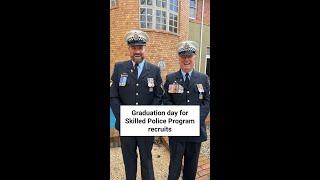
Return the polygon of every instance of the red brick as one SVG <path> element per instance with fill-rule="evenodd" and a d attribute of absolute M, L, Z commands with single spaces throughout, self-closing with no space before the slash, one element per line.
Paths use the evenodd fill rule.
<path fill-rule="evenodd" d="M 205 120 L 205 124 L 208 125 L 209 125 L 211 120 L 210 116 L 209 114 Z"/>
<path fill-rule="evenodd" d="M 209 169 L 210 168 L 210 164 L 208 163 L 209 164 L 205 164 L 201 166 L 199 166 L 203 169 Z"/>
<path fill-rule="evenodd" d="M 201 171 L 202 170 L 204 169 L 200 166 L 197 167 L 197 172 Z"/>
<path fill-rule="evenodd" d="M 197 172 L 196 175 L 195 179 L 196 177 L 196 179 L 200 177 Z"/>
<path fill-rule="evenodd" d="M 198 173 L 200 177 L 206 175 L 210 174 L 210 169 L 205 169 L 207 170 L 202 170 L 198 172 Z"/>
<path fill-rule="evenodd" d="M 209 180 L 209 177 L 210 176 L 206 175 L 198 178 L 195 179 L 198 180 Z"/>
<path fill-rule="evenodd" d="M 202 165 L 210 163 L 209 159 L 205 159 L 201 161 L 198 161 L 198 166 L 202 166 Z"/>
<path fill-rule="evenodd" d="M 111 128 L 110 131 L 110 138 L 115 137 L 119 137 L 119 130 L 118 132 L 115 128 Z"/>
<path fill-rule="evenodd" d="M 208 158 L 207 157 L 201 154 L 200 155 L 198 161 L 199 162 L 204 160 Z"/>

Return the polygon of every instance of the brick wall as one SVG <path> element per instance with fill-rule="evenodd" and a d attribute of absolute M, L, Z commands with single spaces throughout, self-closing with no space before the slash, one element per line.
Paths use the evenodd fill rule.
<path fill-rule="evenodd" d="M 210 0 L 205 0 L 204 5 L 204 24 L 210 26 Z M 197 0 L 197 6 L 196 19 L 190 19 L 190 22 L 201 23 L 202 12 L 202 8 L 203 0 Z"/>
<path fill-rule="evenodd" d="M 178 34 L 172 34 L 174 33 L 160 31 L 143 29 L 149 36 L 150 40 L 146 47 L 146 57 L 151 63 L 156 64 L 161 60 L 165 60 L 166 68 L 162 73 L 163 81 L 165 80 L 165 77 L 168 73 L 179 70 L 178 57 L 176 50 L 176 45 L 181 41 L 188 39 L 189 31 L 189 1 L 183 1 L 183 4 L 180 0 L 179 4 L 180 6 L 179 17 Z M 110 60 L 111 58 L 110 66 L 111 74 L 115 63 L 116 62 L 130 59 L 129 58 L 128 47 L 124 40 L 124 35 L 132 29 L 139 29 L 139 0 L 119 0 L 118 7 L 111 9 L 110 14 Z"/>

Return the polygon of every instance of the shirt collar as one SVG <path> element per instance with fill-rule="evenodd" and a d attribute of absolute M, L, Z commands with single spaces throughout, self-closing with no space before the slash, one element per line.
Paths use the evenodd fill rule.
<path fill-rule="evenodd" d="M 186 74 L 181 68 L 181 72 L 184 78 L 185 78 L 185 74 Z M 192 69 L 188 74 L 189 74 L 189 78 L 190 78 L 193 71 Z"/>
<path fill-rule="evenodd" d="M 138 68 L 140 68 L 144 66 L 145 60 L 143 60 L 138 64 Z M 135 66 L 135 62 L 133 61 L 132 60 L 133 68 Z"/>

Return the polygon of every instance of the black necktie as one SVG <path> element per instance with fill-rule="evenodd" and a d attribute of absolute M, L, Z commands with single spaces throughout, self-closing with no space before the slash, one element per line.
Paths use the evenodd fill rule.
<path fill-rule="evenodd" d="M 185 81 L 186 87 L 189 87 L 189 74 L 187 72 L 185 75 Z"/>
<path fill-rule="evenodd" d="M 134 71 L 136 79 L 138 79 L 138 68 L 139 64 L 137 63 L 135 63 Z"/>

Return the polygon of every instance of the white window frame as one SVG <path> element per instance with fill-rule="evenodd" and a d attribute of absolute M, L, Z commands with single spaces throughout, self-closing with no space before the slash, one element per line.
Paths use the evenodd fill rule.
<path fill-rule="evenodd" d="M 207 47 L 206 48 L 206 56 L 209 56 L 210 59 L 210 46 L 209 46 Z"/>
<path fill-rule="evenodd" d="M 210 59 L 210 47 L 208 47 L 206 48 L 206 58 L 205 59 L 204 73 L 206 73 L 206 70 L 207 70 L 207 63 L 209 58 Z M 209 51 L 208 51 L 208 48 L 209 48 Z M 208 53 L 209 52 L 209 53 Z"/>
<path fill-rule="evenodd" d="M 118 0 L 110 0 L 110 8 L 112 8 L 117 7 L 118 3 Z M 112 2 L 115 2 L 115 5 L 113 6 L 112 7 Z"/>
<path fill-rule="evenodd" d="M 170 10 L 170 0 L 166 0 L 166 8 L 163 8 L 162 6 L 162 2 L 165 0 L 161 0 L 161 7 L 157 7 L 157 3 L 156 5 L 157 0 L 152 0 L 152 5 L 147 5 L 147 2 L 146 5 L 141 5 L 141 0 L 139 0 L 139 27 L 142 29 L 150 29 L 157 30 L 174 33 L 177 34 L 179 33 L 179 16 L 180 2 L 179 0 L 175 0 L 177 1 L 177 12 Z M 141 27 L 141 8 L 152 9 L 152 24 L 151 28 L 147 28 L 147 24 L 146 23 L 146 27 Z M 157 25 L 156 18 L 157 18 L 156 13 L 157 9 L 161 11 L 161 16 L 159 17 L 162 17 L 162 12 L 165 11 L 166 13 L 166 22 L 165 27 L 166 25 L 166 30 L 163 30 L 162 28 L 163 22 L 161 22 L 162 18 L 160 18 L 160 22 L 161 28 L 159 29 L 156 28 L 156 23 Z M 176 22 L 177 26 L 173 26 L 175 25 L 174 20 L 172 28 L 173 27 L 176 28 L 178 32 L 174 32 L 174 30 L 170 31 L 169 28 L 170 17 L 170 13 L 177 16 L 177 20 Z M 146 16 L 146 21 L 144 22 L 147 22 L 147 18 Z M 148 1 L 146 0 L 145 0 L 146 2 Z"/>
<path fill-rule="evenodd" d="M 154 29 L 155 26 L 154 23 L 155 25 L 154 20 L 155 22 L 154 18 L 155 20 L 154 8 L 153 8 L 149 6 L 140 6 L 139 9 L 139 27 L 142 29 Z M 141 9 L 144 8 L 146 12 L 145 12 L 146 14 L 145 19 L 146 27 L 143 27 L 141 27 Z M 152 16 L 151 23 L 151 28 L 148 28 L 147 25 L 148 19 L 149 13 L 148 15 L 148 10 L 151 10 L 152 11 L 151 18 Z"/>
<path fill-rule="evenodd" d="M 189 1 L 189 6 L 190 4 L 189 8 L 189 12 L 190 10 L 192 8 L 193 10 L 194 8 L 194 17 L 191 17 L 190 14 L 191 16 L 190 12 L 189 13 L 189 18 L 192 19 L 196 19 L 197 11 L 197 0 L 193 0 L 195 1 L 195 6 L 196 7 L 191 7 L 191 4 Z M 190 1 L 191 1 L 192 0 L 190 0 Z"/>

